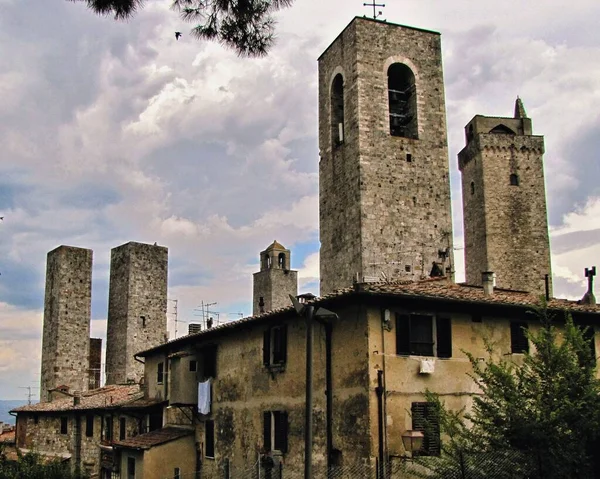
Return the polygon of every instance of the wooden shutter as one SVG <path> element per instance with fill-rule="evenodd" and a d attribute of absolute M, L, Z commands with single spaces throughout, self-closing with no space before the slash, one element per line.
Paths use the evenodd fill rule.
<path fill-rule="evenodd" d="M 280 339 L 280 363 L 285 365 L 287 358 L 287 325 L 285 324 L 280 327 L 279 331 Z"/>
<path fill-rule="evenodd" d="M 436 320 L 437 353 L 437 357 L 444 358 L 452 358 L 452 341 L 451 320 L 450 318 L 438 317 Z"/>
<path fill-rule="evenodd" d="M 214 427 L 214 420 L 207 420 L 205 423 L 205 456 L 211 458 L 215 457 L 215 450 Z"/>
<path fill-rule="evenodd" d="M 529 352 L 529 344 L 526 332 L 528 326 L 526 322 L 511 322 L 511 353 L 525 353 Z"/>
<path fill-rule="evenodd" d="M 271 436 L 271 413 L 272 412 L 268 411 L 263 413 L 263 439 L 264 447 L 265 451 L 272 451 Z"/>
<path fill-rule="evenodd" d="M 410 317 L 407 315 L 396 314 L 396 341 L 397 351 L 396 351 L 398 355 L 410 355 Z"/>
<path fill-rule="evenodd" d="M 288 413 L 285 411 L 273 411 L 274 423 L 275 440 L 274 449 L 286 454 L 288 447 Z"/>
<path fill-rule="evenodd" d="M 263 363 L 265 366 L 269 366 L 271 361 L 270 360 L 271 353 L 270 350 L 270 329 L 268 329 L 264 331 L 263 342 Z"/>
<path fill-rule="evenodd" d="M 440 432 L 438 412 L 434 404 L 425 402 L 416 402 L 411 404 L 412 425 L 412 429 L 423 432 L 424 436 L 423 445 L 420 451 L 415 454 L 420 455 L 438 456 L 440 453 Z"/>

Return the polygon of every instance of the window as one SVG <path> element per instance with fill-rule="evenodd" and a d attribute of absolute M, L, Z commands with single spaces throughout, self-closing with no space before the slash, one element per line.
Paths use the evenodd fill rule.
<path fill-rule="evenodd" d="M 516 174 L 511 174 L 510 177 L 510 185 L 513 186 L 519 186 L 519 176 Z"/>
<path fill-rule="evenodd" d="M 213 345 L 204 348 L 202 352 L 203 360 L 203 376 L 205 379 L 210 378 L 215 378 L 217 375 L 217 346 Z"/>
<path fill-rule="evenodd" d="M 104 418 L 104 439 L 107 441 L 112 441 L 113 437 L 113 420 L 112 416 L 108 416 Z"/>
<path fill-rule="evenodd" d="M 452 357 L 452 343 L 451 318 L 437 317 L 434 323 L 434 316 L 413 314 L 410 315 L 396 314 L 396 331 L 397 355 L 404 355 L 435 356 L 442 358 L 448 358 Z M 434 333 L 434 324 L 435 326 L 435 336 Z"/>
<path fill-rule="evenodd" d="M 527 335 L 528 326 L 526 322 L 511 322 L 511 353 L 529 353 L 529 344 L 528 340 Z"/>
<path fill-rule="evenodd" d="M 34 421 L 34 425 L 35 424 L 37 425 L 39 422 L 39 417 L 37 414 L 33 416 Z"/>
<path fill-rule="evenodd" d="M 273 366 L 280 366 L 285 365 L 287 356 L 287 325 L 284 324 L 273 327 L 264 332 L 263 345 L 263 364 L 268 367 Z"/>
<path fill-rule="evenodd" d="M 141 327 L 144 328 L 146 327 L 146 317 L 143 315 L 140 316 Z"/>
<path fill-rule="evenodd" d="M 395 63 L 390 66 L 388 70 L 388 88 L 389 110 L 390 134 L 394 136 L 417 139 L 417 108 L 415 82 L 415 78 L 413 73 L 409 67 L 400 63 Z"/>
<path fill-rule="evenodd" d="M 205 423 L 205 457 L 211 458 L 215 458 L 215 449 L 214 426 L 214 420 L 207 420 Z"/>
<path fill-rule="evenodd" d="M 280 269 L 286 269 L 286 257 L 285 253 L 280 253 L 278 256 L 278 265 Z"/>
<path fill-rule="evenodd" d="M 475 185 L 473 181 L 470 184 L 470 189 L 471 195 L 474 195 L 475 191 Z"/>
<path fill-rule="evenodd" d="M 192 372 L 196 372 L 197 370 L 197 361 L 195 360 L 190 360 L 189 363 L 189 371 Z"/>
<path fill-rule="evenodd" d="M 86 418 L 86 437 L 93 437 L 94 421 L 94 415 L 87 415 Z"/>
<path fill-rule="evenodd" d="M 60 420 L 60 430 L 61 434 L 67 434 L 68 432 L 68 418 L 66 417 L 61 417 Z"/>
<path fill-rule="evenodd" d="M 411 161 L 412 163 L 412 155 L 411 153 L 407 153 L 406 156 L 406 161 L 410 163 Z"/>
<path fill-rule="evenodd" d="M 127 460 L 127 479 L 135 479 L 135 458 L 133 457 L 128 457 Z"/>
<path fill-rule="evenodd" d="M 333 81 L 331 92 L 331 116 L 332 148 L 338 147 L 344 143 L 344 82 L 342 74 L 337 74 Z"/>
<path fill-rule="evenodd" d="M 412 429 L 423 432 L 424 436 L 422 448 L 414 454 L 422 456 L 439 456 L 440 452 L 440 430 L 438 417 L 439 417 L 435 404 L 424 402 L 415 402 L 411 404 Z"/>
<path fill-rule="evenodd" d="M 159 364 L 158 362 L 157 373 L 157 383 L 159 384 L 163 384 L 164 378 L 164 364 L 165 363 L 161 362 Z"/>
<path fill-rule="evenodd" d="M 174 467 L 174 479 L 181 479 L 180 468 L 176 467 L 175 469 Z"/>
<path fill-rule="evenodd" d="M 263 415 L 263 423 L 264 449 L 267 451 L 277 451 L 282 453 L 286 453 L 288 449 L 288 413 L 285 411 L 266 411 Z"/>
<path fill-rule="evenodd" d="M 119 421 L 119 440 L 123 441 L 126 437 L 126 418 L 121 417 Z"/>

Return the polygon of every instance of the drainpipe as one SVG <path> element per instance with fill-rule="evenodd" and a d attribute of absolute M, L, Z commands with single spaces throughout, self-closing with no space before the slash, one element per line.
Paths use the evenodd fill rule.
<path fill-rule="evenodd" d="M 306 320 L 306 385 L 305 408 L 305 442 L 304 479 L 312 479 L 312 454 L 313 432 L 312 426 L 313 418 L 313 369 L 312 365 L 313 353 L 313 326 L 314 306 L 308 305 L 305 312 Z"/>
<path fill-rule="evenodd" d="M 378 369 L 377 373 L 378 385 L 376 389 L 378 408 L 378 444 L 379 448 L 378 461 L 378 478 L 383 479 L 384 465 L 384 438 L 383 397 L 384 393 L 383 378 L 383 371 Z"/>
<path fill-rule="evenodd" d="M 333 445 L 333 396 L 332 373 L 332 324 L 326 321 L 325 326 L 326 359 L 326 427 L 327 461 L 327 468 L 329 474 L 333 465 L 332 463 Z"/>

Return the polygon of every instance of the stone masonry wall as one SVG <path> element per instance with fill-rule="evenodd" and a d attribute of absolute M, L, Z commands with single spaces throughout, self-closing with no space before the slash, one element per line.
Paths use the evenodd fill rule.
<path fill-rule="evenodd" d="M 272 249 L 271 247 L 261 253 L 260 271 L 253 274 L 253 315 L 260 314 L 260 298 L 263 297 L 264 308 L 264 312 L 289 306 L 291 305 L 289 295 L 297 296 L 298 292 L 298 276 L 297 271 L 290 270 L 291 264 L 291 254 L 290 250 L 284 249 Z M 278 259 L 279 254 L 285 254 L 284 264 L 280 267 Z M 267 262 L 267 255 L 270 259 L 270 263 Z"/>
<path fill-rule="evenodd" d="M 143 365 L 134 359 L 133 354 L 165 342 L 167 332 L 166 314 L 167 308 L 167 281 L 168 251 L 167 247 L 131 242 L 111 250 L 111 265 L 107 333 L 107 384 L 121 384 L 131 381 L 139 382 L 143 375 Z"/>
<path fill-rule="evenodd" d="M 478 133 L 459 155 L 462 174 L 465 232 L 466 275 L 468 283 L 481 284 L 481 271 L 493 271 L 496 275 L 496 285 L 503 288 L 527 291 L 536 294 L 545 294 L 544 274 L 551 275 L 550 256 L 543 164 L 544 141 L 542 136 L 530 136 Z M 510 174 L 518 174 L 519 186 L 510 184 Z M 470 194 L 470 182 L 474 182 L 475 194 Z"/>
<path fill-rule="evenodd" d="M 337 288 L 350 286 L 357 272 L 364 277 L 385 275 L 388 279 L 420 279 L 429 275 L 433 261 L 439 261 L 438 250 L 449 248 L 451 262 L 452 236 L 444 92 L 440 39 L 437 33 L 357 17 L 319 59 L 320 197 L 321 271 L 321 293 L 325 294 Z M 414 72 L 417 100 L 418 139 L 390 136 L 387 79 L 388 67 L 394 63 L 404 63 Z M 338 71 L 344 75 L 344 144 L 337 146 L 331 142 L 330 107 L 331 82 Z"/>
<path fill-rule="evenodd" d="M 41 402 L 49 400 L 48 390 L 64 384 L 72 390 L 86 391 L 88 387 L 88 371 L 91 304 L 92 250 L 65 246 L 60 246 L 47 254 L 46 288 L 45 293 L 40 394 Z"/>

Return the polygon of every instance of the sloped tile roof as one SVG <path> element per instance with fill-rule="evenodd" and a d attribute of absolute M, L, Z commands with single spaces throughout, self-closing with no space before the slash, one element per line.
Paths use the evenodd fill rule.
<path fill-rule="evenodd" d="M 347 288 L 343 288 L 318 298 L 308 301 L 307 304 L 318 304 L 347 297 L 362 295 L 376 295 L 437 301 L 447 301 L 459 304 L 474 304 L 496 306 L 510 306 L 519 308 L 532 308 L 540 304 L 540 296 L 521 291 L 495 288 L 492 295 L 485 295 L 481 286 L 475 286 L 462 283 L 453 283 L 444 278 L 432 278 L 418 281 L 376 282 L 359 283 Z M 289 307 L 281 308 L 264 313 L 221 324 L 202 331 L 175 339 L 136 354 L 141 357 L 174 344 L 186 344 L 201 338 L 213 335 L 224 330 L 236 328 L 251 322 L 267 320 L 289 314 L 296 314 L 291 303 Z M 547 303 L 549 309 L 598 314 L 600 319 L 600 305 L 580 304 L 576 301 L 552 298 Z"/>
<path fill-rule="evenodd" d="M 135 449 L 144 449 L 146 450 L 158 445 L 191 435 L 195 432 L 190 429 L 186 429 L 179 427 L 165 427 L 153 431 L 136 436 L 120 441 L 116 441 L 112 444 L 116 447 Z"/>
<path fill-rule="evenodd" d="M 143 398 L 143 393 L 137 383 L 132 385 L 112 385 L 82 393 L 80 403 L 75 406 L 73 397 L 62 398 L 49 402 L 43 402 L 35 404 L 23 406 L 12 410 L 11 412 L 60 412 L 119 407 Z"/>
<path fill-rule="evenodd" d="M 278 250 L 286 251 L 286 248 L 275 240 L 274 240 L 272 244 L 267 247 L 265 251 Z"/>

